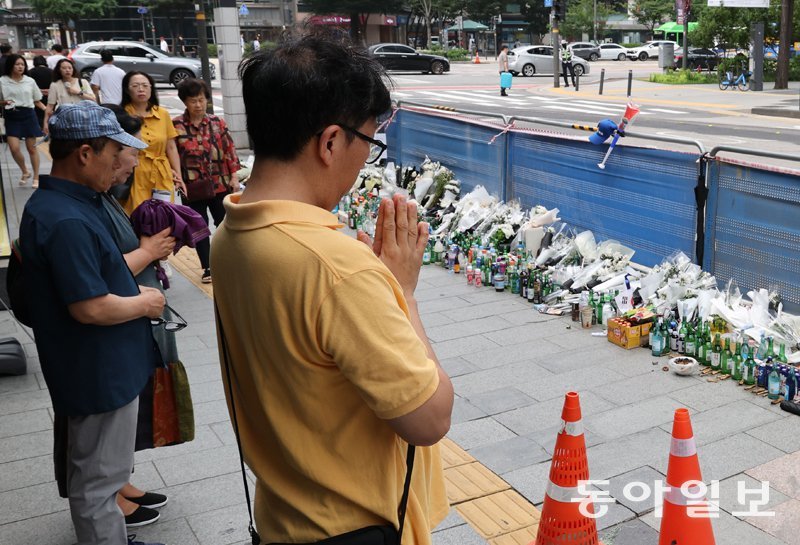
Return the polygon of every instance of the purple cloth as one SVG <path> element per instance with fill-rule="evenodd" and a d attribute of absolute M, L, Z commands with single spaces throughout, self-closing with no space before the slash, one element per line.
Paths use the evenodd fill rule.
<path fill-rule="evenodd" d="M 151 199 L 141 203 L 131 214 L 131 223 L 137 236 L 152 236 L 167 228 L 171 228 L 171 235 L 177 239 L 173 254 L 177 253 L 184 245 L 194 248 L 197 242 L 210 236 L 210 231 L 207 224 L 199 214 L 189 207 L 155 199 Z M 165 271 L 158 265 L 157 275 L 166 290 L 170 287 Z"/>

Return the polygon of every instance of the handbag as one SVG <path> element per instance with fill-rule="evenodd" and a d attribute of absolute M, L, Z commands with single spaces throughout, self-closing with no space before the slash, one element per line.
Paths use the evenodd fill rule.
<path fill-rule="evenodd" d="M 213 169 L 210 166 L 213 161 L 212 153 L 203 149 L 202 155 L 194 155 L 188 152 L 183 158 L 181 163 L 182 177 L 185 183 L 186 189 L 186 202 L 193 202 L 213 199 L 216 195 L 214 182 L 212 176 Z M 216 147 L 214 139 L 213 123 L 209 122 L 208 126 L 210 134 L 209 140 L 212 146 Z M 195 172 L 199 175 L 195 181 L 189 182 L 189 178 L 188 173 L 190 170 Z M 209 167 L 208 177 L 204 176 L 204 169 L 200 167 L 204 161 Z"/>
<path fill-rule="evenodd" d="M 398 516 L 399 528 L 395 529 L 393 525 L 375 525 L 351 531 L 315 542 L 318 545 L 401 545 L 408 498 L 409 494 L 415 454 L 415 445 L 408 444 L 406 460 L 406 473 L 403 491 L 398 509 Z M 229 403 L 237 445 L 249 520 L 248 530 L 251 537 L 251 545 L 261 545 L 261 539 L 255 528 L 247 478 L 243 456 L 234 400 L 229 360 L 229 351 L 219 311 L 215 301 L 215 316 L 222 348 L 222 354 L 228 386 Z M 289 544 L 273 543 L 269 545 L 291 545 Z"/>
<path fill-rule="evenodd" d="M 135 451 L 178 444 L 194 440 L 195 433 L 194 414 L 188 378 L 183 363 L 174 362 L 165 366 L 157 368 L 140 395 L 139 413 L 137 421 L 136 443 Z"/>

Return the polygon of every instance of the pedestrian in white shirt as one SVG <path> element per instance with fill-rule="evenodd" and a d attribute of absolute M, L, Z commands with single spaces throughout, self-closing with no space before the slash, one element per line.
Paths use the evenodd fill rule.
<path fill-rule="evenodd" d="M 9 149 L 14 160 L 22 173 L 18 185 L 25 185 L 29 179 L 33 176 L 33 188 L 38 187 L 39 175 L 39 156 L 35 147 L 37 138 L 43 135 L 33 108 L 46 109 L 45 105 L 41 102 L 42 94 L 35 81 L 27 75 L 27 63 L 22 56 L 15 54 L 10 54 L 5 65 L 4 75 L 0 79 L 0 106 L 4 107 L 4 112 L 6 135 Z M 25 140 L 25 146 L 29 155 L 33 174 L 28 169 L 21 148 L 21 140 Z"/>
<path fill-rule="evenodd" d="M 169 51 L 169 47 L 165 37 L 162 36 L 160 39 L 160 48 L 164 53 L 168 53 Z"/>
<path fill-rule="evenodd" d="M 64 47 L 60 44 L 55 42 L 50 49 L 51 55 L 47 57 L 47 64 L 50 69 L 54 70 L 59 60 L 67 58 L 63 55 Z"/>
<path fill-rule="evenodd" d="M 97 102 L 101 104 L 113 104 L 120 105 L 122 98 L 122 81 L 125 75 L 124 71 L 113 64 L 114 58 L 110 51 L 106 50 L 101 50 L 101 58 L 103 65 L 95 70 L 91 79 L 91 87 L 97 99 Z"/>

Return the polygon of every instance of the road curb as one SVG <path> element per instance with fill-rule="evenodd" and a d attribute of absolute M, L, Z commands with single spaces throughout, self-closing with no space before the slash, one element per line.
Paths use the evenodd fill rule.
<path fill-rule="evenodd" d="M 751 111 L 752 114 L 759 115 L 775 117 L 783 117 L 800 119 L 800 110 L 790 110 L 779 108 L 752 108 Z"/>

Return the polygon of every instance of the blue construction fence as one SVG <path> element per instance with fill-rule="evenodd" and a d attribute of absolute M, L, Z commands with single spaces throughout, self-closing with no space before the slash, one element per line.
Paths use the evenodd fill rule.
<path fill-rule="evenodd" d="M 691 153 L 625 145 L 617 146 L 602 169 L 598 167 L 609 147 L 590 144 L 587 137 L 514 128 L 469 117 L 424 110 L 400 108 L 386 129 L 390 160 L 398 164 L 420 164 L 427 156 L 452 169 L 462 184 L 462 194 L 480 185 L 504 201 L 518 199 L 523 206 L 559 207 L 561 219 L 579 230 L 590 229 L 598 239 L 615 239 L 636 250 L 635 262 L 651 267 L 680 250 L 717 278 L 721 285 L 734 277 L 743 291 L 754 288 L 777 287 L 789 312 L 800 312 L 800 176 L 791 171 L 750 164 L 734 163 L 700 152 Z"/>

